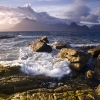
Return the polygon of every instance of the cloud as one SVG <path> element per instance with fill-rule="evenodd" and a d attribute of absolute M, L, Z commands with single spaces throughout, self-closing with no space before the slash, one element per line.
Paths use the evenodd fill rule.
<path fill-rule="evenodd" d="M 94 14 L 100 16 L 100 10 L 96 10 Z"/>
<path fill-rule="evenodd" d="M 89 14 L 91 15 L 87 15 L 85 18 L 85 16 L 81 16 L 81 19 L 82 21 L 93 22 L 95 23 L 98 22 L 98 16 L 93 14 Z"/>
<path fill-rule="evenodd" d="M 0 21 L 1 19 L 0 24 L 16 24 L 22 20 L 23 19 L 27 17 L 28 18 L 36 20 L 39 22 L 48 23 L 49 24 L 50 23 L 54 24 L 52 23 L 65 23 L 65 20 L 62 20 L 62 19 L 50 16 L 47 12 L 37 12 L 32 9 L 30 4 L 26 4 L 22 7 L 18 7 L 16 8 L 14 7 L 0 6 Z"/>
<path fill-rule="evenodd" d="M 64 14 L 66 17 L 68 19 L 72 21 L 79 22 L 83 21 L 92 22 L 98 22 L 98 15 L 92 14 L 91 13 L 91 9 L 89 7 L 81 5 L 76 5 L 78 6 L 75 6 L 71 8 L 70 9 L 70 10 L 65 12 Z"/>
<path fill-rule="evenodd" d="M 50 1 L 48 2 L 53 1 L 53 2 L 56 1 L 61 1 L 59 0 L 36 0 L 39 1 Z"/>
<path fill-rule="evenodd" d="M 94 13 L 94 15 L 98 16 L 99 21 L 100 19 L 100 10 L 96 10 Z"/>
<path fill-rule="evenodd" d="M 73 6 L 73 7 L 68 10 L 70 11 L 67 11 L 63 14 L 70 20 L 75 20 L 73 21 L 79 20 L 81 16 L 86 16 L 90 13 L 90 9 L 86 6 Z"/>

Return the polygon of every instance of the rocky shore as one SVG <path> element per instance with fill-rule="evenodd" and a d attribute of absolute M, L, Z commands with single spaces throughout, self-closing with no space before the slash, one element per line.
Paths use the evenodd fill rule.
<path fill-rule="evenodd" d="M 29 47 L 34 51 L 37 52 L 52 52 L 52 48 L 59 49 L 61 49 L 59 53 L 55 56 L 62 59 L 67 59 L 71 62 L 70 67 L 72 70 L 71 74 L 68 76 L 66 75 L 59 79 L 57 78 L 53 78 L 49 76 L 41 75 L 36 75 L 34 76 L 28 75 L 20 71 L 20 66 L 6 66 L 0 65 L 0 100 L 100 100 L 100 80 L 99 82 L 100 76 L 100 46 L 91 48 L 81 49 L 73 48 L 68 45 L 67 45 L 64 43 L 53 44 L 53 46 L 48 45 L 48 41 L 49 42 L 46 36 L 44 36 L 32 42 Z"/>

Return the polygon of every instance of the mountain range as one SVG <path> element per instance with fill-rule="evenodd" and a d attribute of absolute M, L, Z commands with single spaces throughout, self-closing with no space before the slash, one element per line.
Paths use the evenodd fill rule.
<path fill-rule="evenodd" d="M 100 31 L 100 25 L 93 25 L 90 27 L 89 27 L 85 25 L 79 25 L 74 22 L 71 20 L 64 19 L 62 18 L 58 18 L 50 15 L 46 12 L 38 12 L 34 11 L 30 5 L 31 4 L 26 4 L 22 7 L 16 7 L 18 8 L 5 6 L 0 6 L 0 11 L 2 16 L 0 18 L 0 31 Z"/>
<path fill-rule="evenodd" d="M 36 21 L 36 20 L 25 18 L 25 19 L 21 21 L 21 22 L 17 24 L 13 27 L 9 29 L 5 30 L 8 31 L 100 31 L 100 25 L 93 25 L 93 26 L 89 28 L 89 27 L 85 25 L 81 26 L 82 25 L 78 25 L 74 22 L 73 22 L 69 25 L 65 23 L 60 23 L 52 24 L 48 24 Z"/>

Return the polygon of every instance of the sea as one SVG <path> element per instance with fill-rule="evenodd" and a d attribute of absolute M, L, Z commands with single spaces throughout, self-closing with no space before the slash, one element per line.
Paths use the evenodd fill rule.
<path fill-rule="evenodd" d="M 34 31 L 32 32 L 0 32 L 0 37 L 5 36 L 10 36 L 14 38 L 12 38 L 0 39 L 0 64 L 6 66 L 12 66 L 17 65 L 21 66 L 20 69 L 23 72 L 29 75 L 34 75 L 45 74 L 46 76 L 57 77 L 63 77 L 63 75 L 72 73 L 71 72 L 71 70 L 69 66 L 70 65 L 70 61 L 62 59 L 56 57 L 57 53 L 61 50 L 53 49 L 54 50 L 50 53 L 42 52 L 33 52 L 29 47 L 29 46 L 32 42 L 33 41 L 43 36 L 47 36 L 47 37 L 49 41 L 49 45 L 51 45 L 57 42 L 66 42 L 67 45 L 68 43 L 71 47 L 75 48 L 76 47 L 80 47 L 78 48 L 85 46 L 99 46 L 100 44 L 100 32 L 72 32 L 58 31 L 60 32 L 54 31 L 56 32 L 52 31 L 48 32 L 49 31 Z"/>

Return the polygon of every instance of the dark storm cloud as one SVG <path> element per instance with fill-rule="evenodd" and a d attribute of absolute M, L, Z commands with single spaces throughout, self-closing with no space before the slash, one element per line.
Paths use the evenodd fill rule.
<path fill-rule="evenodd" d="M 93 14 L 87 16 L 85 16 L 87 17 L 83 16 L 81 18 L 82 21 L 93 22 L 98 22 L 98 16 Z"/>
<path fill-rule="evenodd" d="M 80 6 L 78 5 L 73 7 L 68 11 L 66 11 L 64 15 L 66 16 L 66 18 L 72 21 L 76 21 L 74 22 L 78 21 L 77 22 L 83 21 L 92 22 L 98 22 L 98 15 L 95 15 L 90 13 L 91 11 L 89 7 L 81 5 Z"/>

